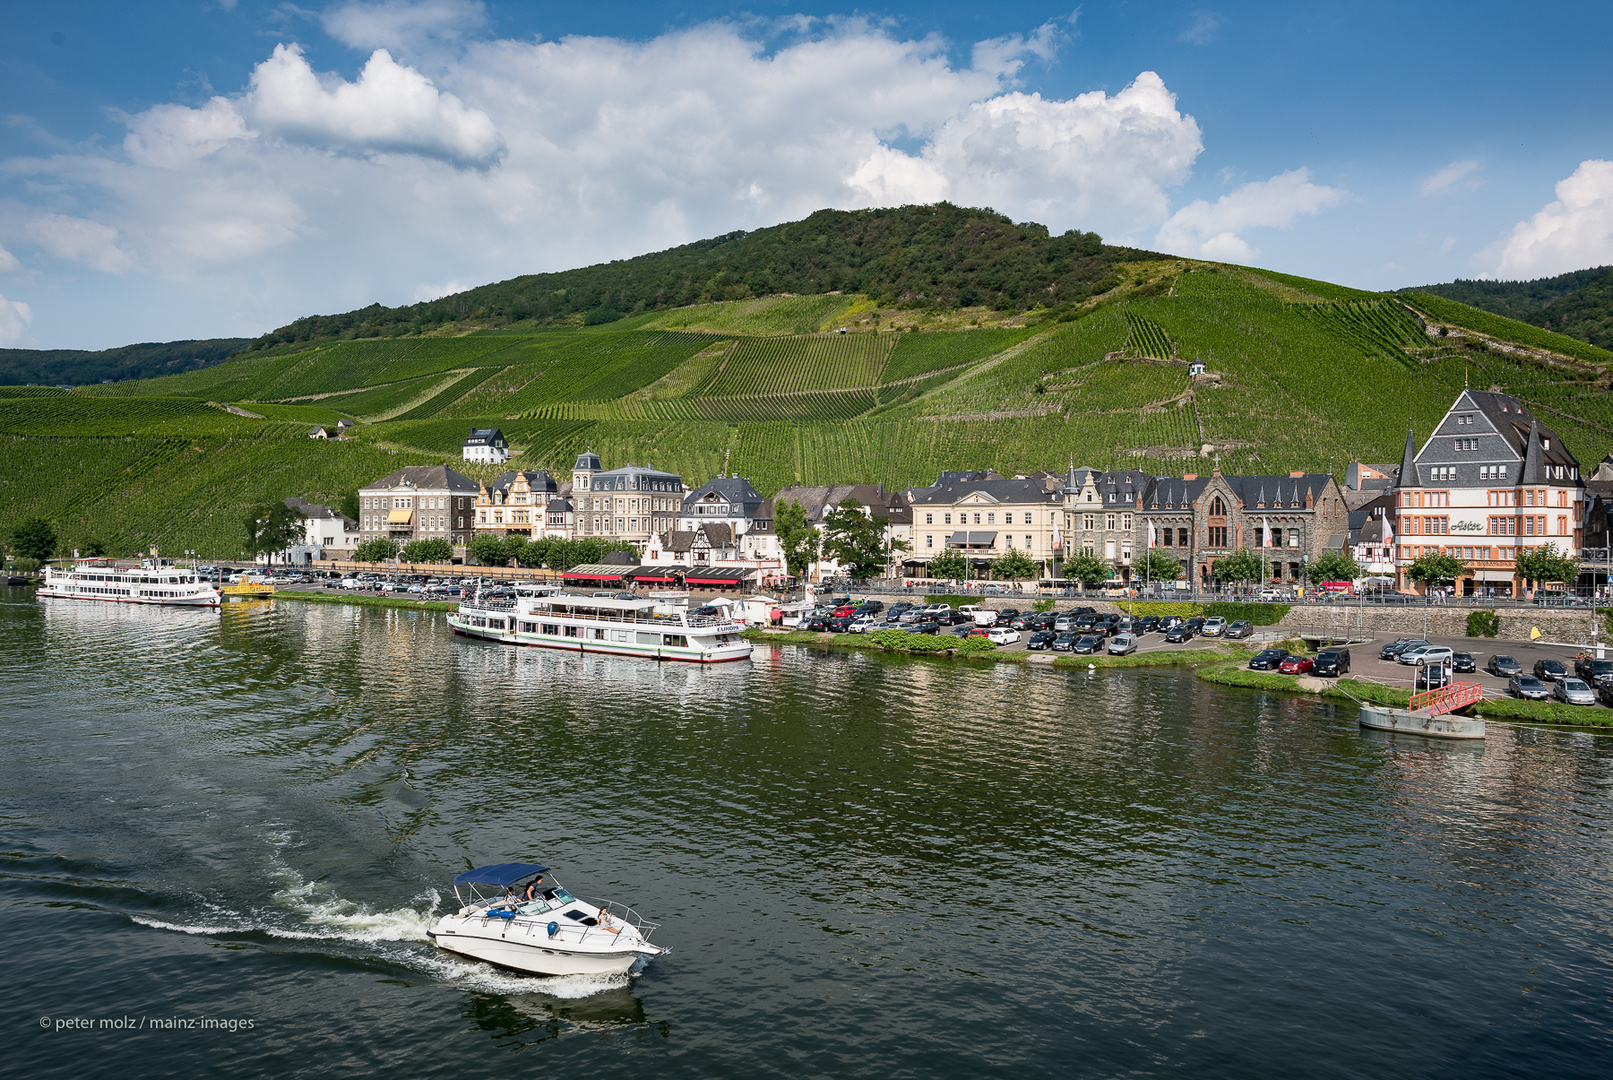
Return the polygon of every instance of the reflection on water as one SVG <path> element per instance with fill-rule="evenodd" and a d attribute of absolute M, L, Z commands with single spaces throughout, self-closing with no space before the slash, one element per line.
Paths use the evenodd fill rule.
<path fill-rule="evenodd" d="M 1608 1044 L 1609 740 L 1498 726 L 1481 746 L 1359 730 L 1351 707 L 1209 686 L 1174 671 L 1062 671 L 760 646 L 749 663 L 706 669 L 455 641 L 437 613 L 274 602 L 198 612 L 0 600 L 2 716 L 10 752 L 0 760 L 1 886 L 18 978 L 0 992 L 14 1012 L 229 1008 L 261 1019 L 251 1035 L 131 1044 L 139 1053 L 83 1059 L 126 1044 L 22 1040 L 18 1068 L 162 1075 L 206 1069 L 221 1050 L 252 1072 L 392 1071 L 411 1076 L 459 1070 L 494 1046 L 518 1054 L 523 1067 L 607 1076 L 909 1075 L 1509 1075 L 1521 1060 L 1550 1075 L 1594 1075 Z M 462 868 L 516 857 L 546 861 L 576 893 L 618 898 L 664 925 L 655 938 L 674 949 L 631 980 L 540 980 L 437 951 L 423 933 Z"/>

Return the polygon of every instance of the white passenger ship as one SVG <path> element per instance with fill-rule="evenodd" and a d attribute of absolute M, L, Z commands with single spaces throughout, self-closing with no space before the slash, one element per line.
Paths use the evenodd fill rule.
<path fill-rule="evenodd" d="M 59 598 L 167 606 L 219 608 L 221 594 L 194 569 L 147 560 L 137 566 L 130 563 L 121 564 L 115 560 L 87 559 L 77 561 L 70 569 L 46 568 L 44 584 L 35 592 L 38 597 Z"/>
<path fill-rule="evenodd" d="M 513 598 L 477 596 L 461 603 L 448 619 L 454 634 L 517 645 L 546 647 L 582 653 L 598 653 L 701 663 L 716 663 L 749 659 L 753 646 L 742 635 L 743 627 L 726 615 L 693 614 L 684 603 L 653 599 L 589 596 L 563 593 L 544 586 L 521 586 Z"/>

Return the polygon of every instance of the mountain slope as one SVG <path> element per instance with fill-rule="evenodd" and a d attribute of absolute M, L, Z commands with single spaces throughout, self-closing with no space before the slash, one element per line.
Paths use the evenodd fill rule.
<path fill-rule="evenodd" d="M 250 339 L 234 338 L 135 344 L 101 351 L 61 350 L 0 349 L 0 385 L 38 384 L 43 385 L 63 384 L 76 386 L 95 383 L 147 378 L 191 370 L 219 363 L 250 343 Z"/>
<path fill-rule="evenodd" d="M 1553 331 L 1613 351 L 1613 267 L 1603 266 L 1546 278 L 1523 281 L 1458 280 L 1454 282 L 1397 290 L 1400 295 L 1433 294 L 1491 313 Z"/>

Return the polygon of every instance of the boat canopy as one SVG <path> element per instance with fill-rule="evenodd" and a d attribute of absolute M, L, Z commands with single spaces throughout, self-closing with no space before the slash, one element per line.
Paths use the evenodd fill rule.
<path fill-rule="evenodd" d="M 504 863 L 477 868 L 458 875 L 454 880 L 455 885 L 468 883 L 485 884 L 507 887 L 529 876 L 547 872 L 549 868 L 541 865 L 520 863 Z"/>

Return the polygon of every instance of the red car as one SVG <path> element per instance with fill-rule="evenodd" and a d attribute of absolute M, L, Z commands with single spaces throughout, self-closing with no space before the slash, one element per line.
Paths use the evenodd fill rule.
<path fill-rule="evenodd" d="M 989 628 L 977 627 L 968 632 L 965 637 L 985 637 L 989 636 Z"/>
<path fill-rule="evenodd" d="M 834 617 L 848 617 L 853 615 L 855 610 L 853 606 L 849 605 L 842 605 L 835 608 L 833 614 Z"/>
<path fill-rule="evenodd" d="M 1291 656 L 1279 663 L 1278 672 L 1286 674 L 1303 674 L 1311 672 L 1313 665 L 1313 659 L 1308 657 Z"/>

